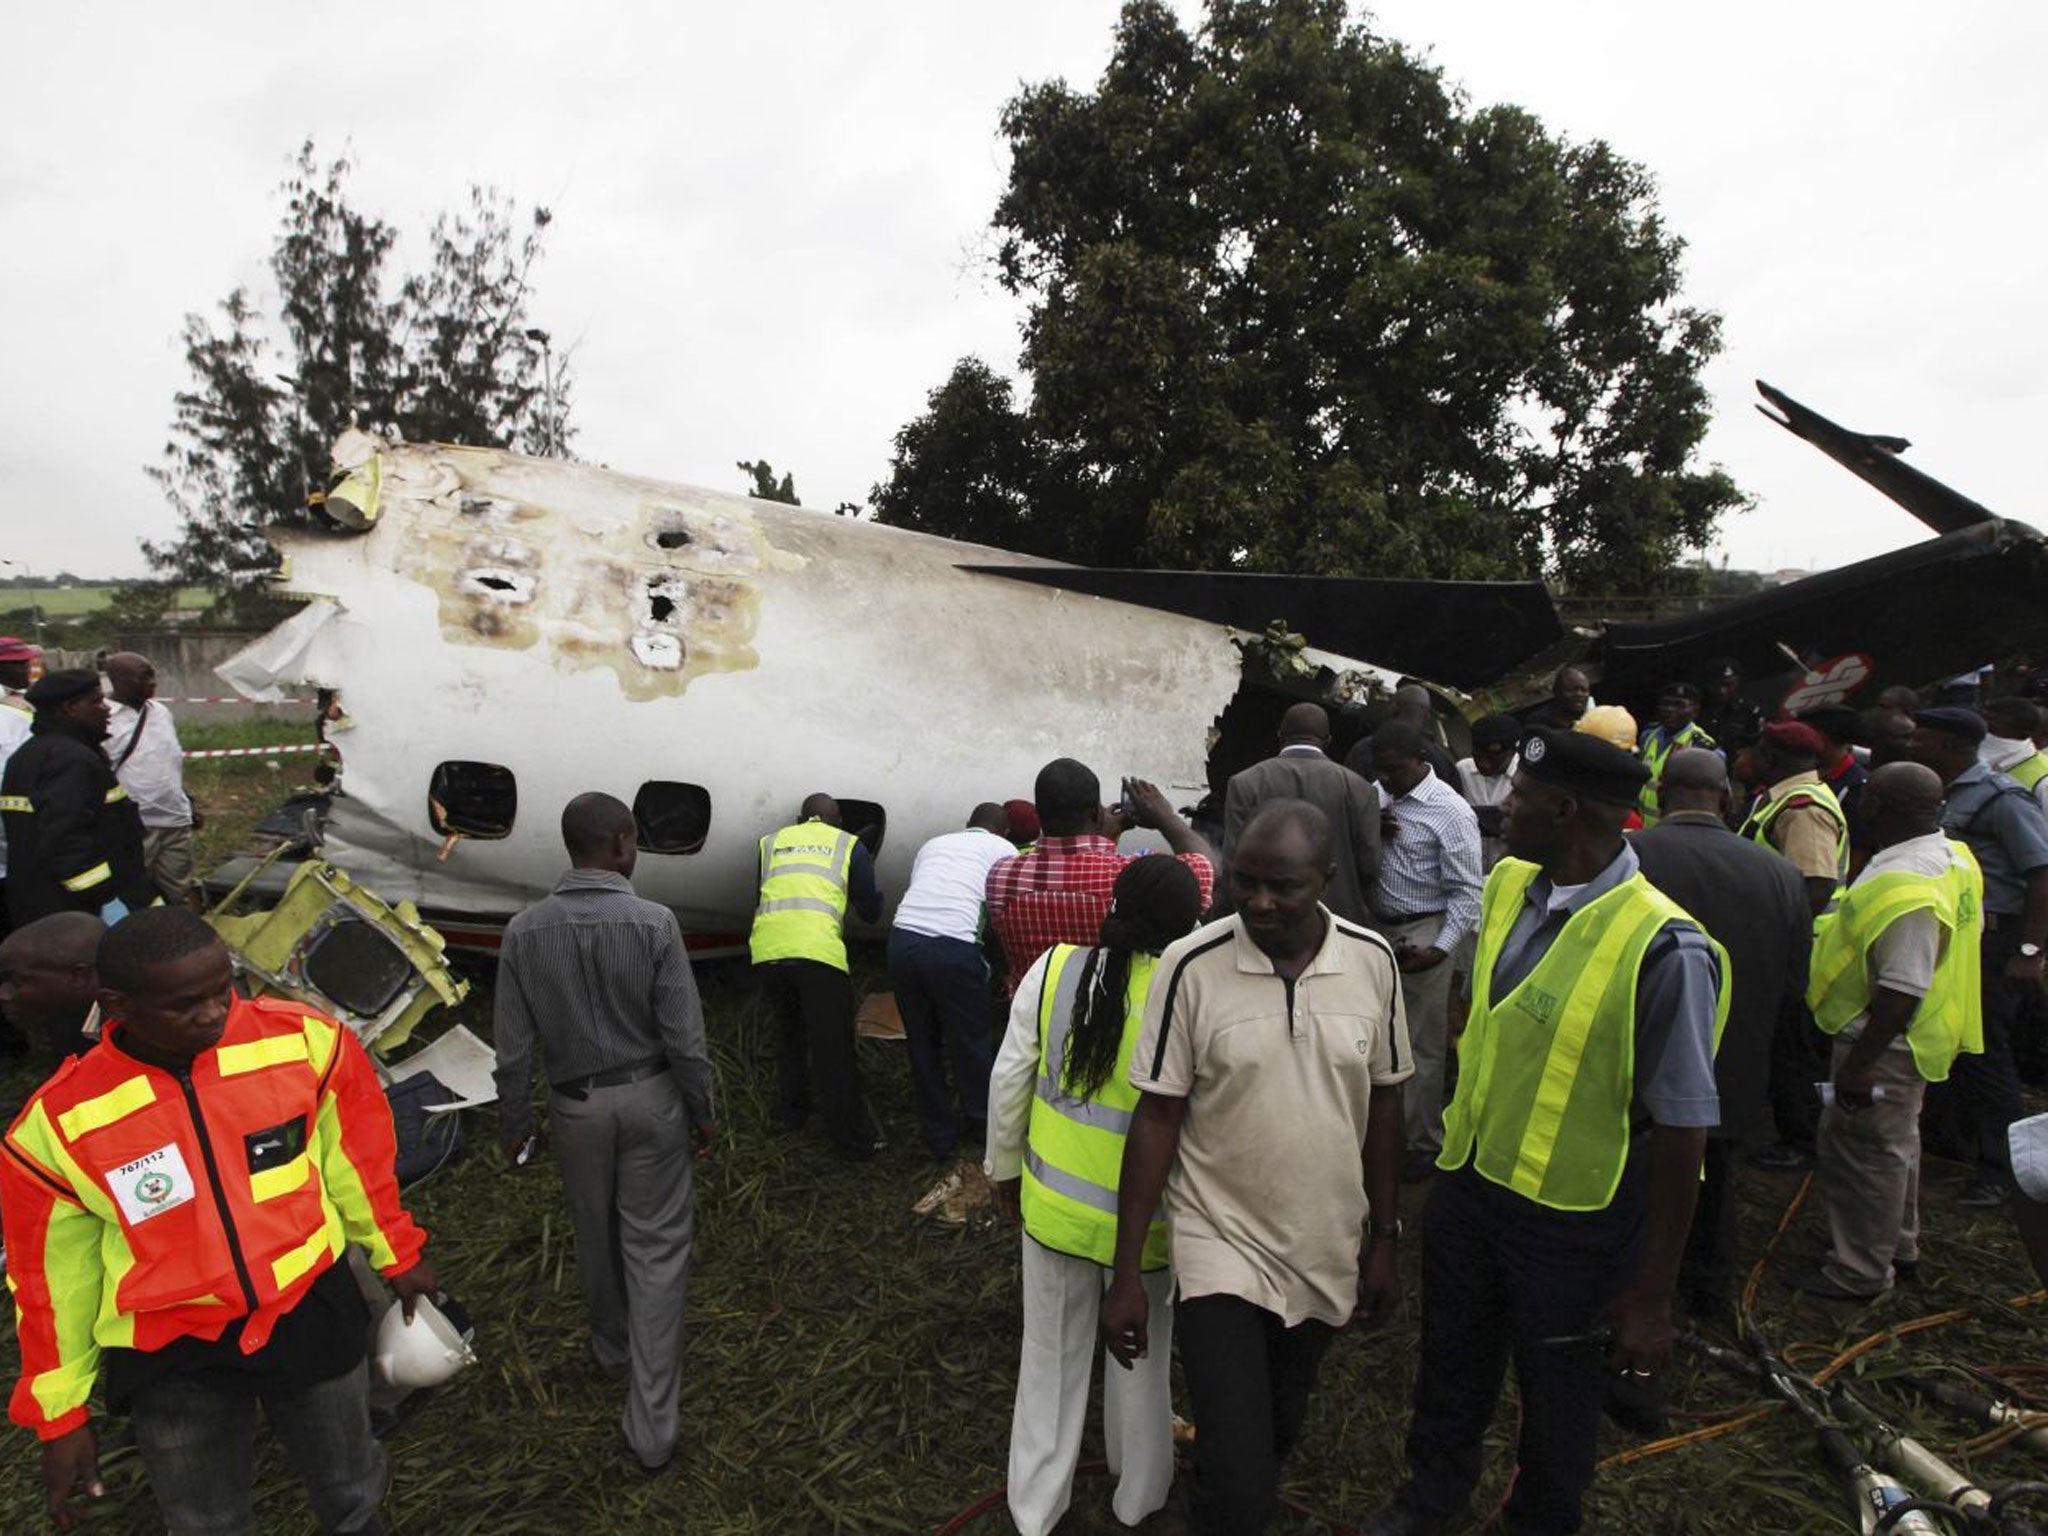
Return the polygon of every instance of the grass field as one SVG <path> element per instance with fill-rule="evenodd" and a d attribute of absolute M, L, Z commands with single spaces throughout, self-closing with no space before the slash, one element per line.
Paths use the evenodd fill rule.
<path fill-rule="evenodd" d="M 117 588 L 113 585 L 75 585 L 66 587 L 53 586 L 0 588 L 0 613 L 24 612 L 39 608 L 46 619 L 59 620 L 79 618 L 99 611 L 110 603 Z M 174 607 L 179 610 L 203 609 L 212 602 L 212 592 L 202 587 L 179 588 Z"/>
<path fill-rule="evenodd" d="M 1001 1485 L 1019 1330 L 1014 1229 L 953 1232 L 915 1222 L 908 1207 L 940 1171 L 917 1146 L 901 1045 L 863 1041 L 861 1068 L 892 1145 L 872 1165 L 841 1165 L 814 1133 L 781 1136 L 769 1128 L 769 1020 L 738 966 L 700 966 L 721 1097 L 722 1143 L 697 1182 L 698 1239 L 690 1283 L 682 1450 L 667 1474 L 643 1479 L 619 1444 L 620 1390 L 589 1365 L 566 1212 L 551 1161 L 516 1174 L 501 1164 L 489 1115 L 467 1116 L 471 1154 L 413 1189 L 407 1202 L 431 1231 L 437 1271 L 478 1320 L 480 1366 L 454 1382 L 393 1436 L 388 1525 L 405 1536 L 807 1533 L 934 1532 Z M 1926 1181 L 1921 1282 L 1855 1314 L 1800 1301 L 1767 1277 L 1758 1308 L 1766 1331 L 1809 1370 L 1876 1329 L 1962 1306 L 1969 1318 L 1873 1347 L 1857 1363 L 1874 1380 L 1908 1367 L 1967 1362 L 2000 1369 L 2025 1386 L 2042 1356 L 2039 1320 L 2000 1302 L 2034 1287 L 2005 1217 L 1956 1211 L 1961 1169 L 1934 1163 Z M 1779 1412 L 1735 1433 L 1601 1472 L 1588 1529 L 1614 1533 L 1823 1533 L 1855 1528 L 1808 1432 Z M 1356 1519 L 1395 1486 L 1415 1358 L 1414 1242 L 1402 1255 L 1409 1306 L 1383 1333 L 1345 1332 L 1332 1349 L 1287 1486 L 1299 1505 L 1335 1520 Z M 213 850 L 304 771 L 304 758 L 219 764 L 207 802 L 222 808 L 205 839 Z M 1687 1359 L 1671 1369 L 1676 1432 L 1709 1425 L 1752 1402 L 1752 1389 Z M 125 1534 L 157 1529 L 133 1452 L 113 1452 L 106 1465 L 109 1492 L 85 1530 Z M 34 1444 L 17 1430 L 0 1442 L 0 1532 L 38 1529 Z M 291 1536 L 313 1529 L 304 1503 L 272 1452 L 259 1463 L 259 1529 Z M 1749 1258 L 1761 1253 L 1798 1186 L 1795 1180 L 1747 1176 L 1742 1227 Z M 1469 1529 L 1478 1529 L 1503 1494 L 1516 1415 L 1511 1391 L 1497 1415 L 1482 1494 Z M 1099 1536 L 1117 1531 L 1100 1478 L 1085 1480 L 1062 1532 Z M 1889 1395 L 1920 1436 L 1949 1452 L 1975 1431 Z M 2035 1475 L 2022 1452 L 2006 1450 L 1964 1463 L 1993 1486 Z M 1795 1259 L 1810 1256 L 1821 1234 L 1812 1208 L 1800 1209 L 1783 1244 Z M 490 977 L 481 972 L 462 1019 L 488 1034 Z M 1011 1529 L 997 1506 L 957 1527 L 972 1536 Z M 1425 1187 L 1403 1191 L 1410 1230 L 1425 1217 Z M 1626 1454 L 1641 1442 L 1609 1427 L 1602 1454 Z M 1143 1529 L 1175 1533 L 1186 1528 L 1173 1505 Z M 1274 1530 L 1341 1530 L 1286 1513 Z M 875 955 L 857 956 L 858 984 L 878 985 Z M 1083 1459 L 1100 1456 L 1099 1430 L 1091 1424 Z M 12 1340 L 0 1348 L 0 1369 L 13 1374 Z"/>

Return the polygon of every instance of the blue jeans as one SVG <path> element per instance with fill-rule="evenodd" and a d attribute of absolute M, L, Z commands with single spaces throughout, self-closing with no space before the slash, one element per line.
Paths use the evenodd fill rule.
<path fill-rule="evenodd" d="M 993 1060 L 990 1026 L 989 968 L 978 947 L 970 942 L 891 928 L 887 948 L 887 963 L 908 1045 L 920 1136 L 930 1151 L 942 1159 L 954 1153 L 960 1131 L 952 1108 L 955 1091 L 971 1135 L 979 1135 L 986 1123 L 988 1089 Z"/>
<path fill-rule="evenodd" d="M 148 1480 L 172 1536 L 253 1536 L 257 1529 L 251 1503 L 252 1457 L 256 1407 L 259 1400 L 292 1469 L 305 1487 L 321 1529 L 337 1536 L 383 1536 L 377 1512 L 390 1478 L 385 1454 L 370 1433 L 367 1399 L 368 1367 L 365 1361 L 343 1375 L 310 1385 L 242 1390 L 196 1379 L 165 1378 L 135 1391 L 131 1421 Z"/>

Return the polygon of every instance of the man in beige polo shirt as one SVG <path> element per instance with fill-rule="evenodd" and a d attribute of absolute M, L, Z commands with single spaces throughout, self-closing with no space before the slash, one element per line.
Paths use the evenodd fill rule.
<path fill-rule="evenodd" d="M 1320 900 L 1334 863 L 1330 821 L 1308 802 L 1284 799 L 1265 802 L 1240 834 L 1227 872 L 1236 914 L 1198 929 L 1161 955 L 1129 1074 L 1142 1095 L 1128 1135 L 1119 1191 L 1117 1261 L 1101 1315 L 1105 1345 L 1124 1366 L 1146 1352 L 1148 1304 L 1138 1271 L 1146 1229 L 1164 1191 L 1178 1295 L 1175 1324 L 1197 1429 L 1194 1516 L 1198 1531 L 1225 1536 L 1262 1529 L 1330 1338 L 1358 1310 L 1375 1321 L 1396 1294 L 1394 1211 L 1404 1130 L 1400 1084 L 1413 1073 L 1397 962 L 1384 938 L 1333 916 Z"/>

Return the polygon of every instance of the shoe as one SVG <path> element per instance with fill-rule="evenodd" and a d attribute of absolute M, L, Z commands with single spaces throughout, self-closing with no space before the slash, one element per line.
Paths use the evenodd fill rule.
<path fill-rule="evenodd" d="M 667 1451 L 657 1460 L 651 1463 L 641 1457 L 621 1435 L 620 1442 L 625 1448 L 629 1457 L 644 1476 L 651 1478 L 659 1475 L 668 1469 L 673 1462 L 675 1454 L 675 1446 L 673 1441 Z"/>
<path fill-rule="evenodd" d="M 1827 1277 L 1823 1271 L 1816 1269 L 1794 1272 L 1784 1276 L 1784 1283 L 1791 1288 L 1823 1300 L 1867 1304 L 1876 1300 L 1883 1292 L 1859 1293 L 1842 1286 Z"/>
<path fill-rule="evenodd" d="M 2007 1202 L 2008 1193 L 2004 1182 L 1994 1175 L 1981 1175 L 1972 1179 L 1956 1197 L 1954 1203 L 1958 1208 L 1972 1210 L 1994 1210 L 2002 1208 Z"/>
<path fill-rule="evenodd" d="M 1399 1180 L 1406 1185 L 1425 1182 L 1432 1178 L 1438 1170 L 1436 1160 L 1437 1154 L 1426 1150 L 1411 1150 L 1403 1153 Z"/>
<path fill-rule="evenodd" d="M 1895 1258 L 1892 1263 L 1892 1270 L 1896 1282 L 1903 1285 L 1914 1285 L 1918 1283 L 1920 1268 L 1919 1260 L 1904 1260 Z"/>
<path fill-rule="evenodd" d="M 1427 1515 L 1415 1509 L 1404 1499 L 1396 1498 L 1373 1512 L 1355 1527 L 1355 1536 L 1436 1536 L 1445 1529 L 1448 1523 L 1446 1519 Z"/>
<path fill-rule="evenodd" d="M 1745 1160 L 1749 1166 L 1763 1172 L 1786 1174 L 1806 1172 L 1814 1166 L 1814 1155 L 1810 1150 L 1784 1143 L 1775 1143 L 1755 1150 L 1748 1154 Z"/>

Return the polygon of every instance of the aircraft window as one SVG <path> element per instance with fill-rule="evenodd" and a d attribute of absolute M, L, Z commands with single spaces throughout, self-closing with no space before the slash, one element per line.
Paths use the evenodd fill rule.
<path fill-rule="evenodd" d="M 306 978 L 325 998 L 360 1016 L 376 1018 L 392 1003 L 414 972 L 404 952 L 374 925 L 359 918 L 347 916 L 314 940 L 301 961 Z"/>
<path fill-rule="evenodd" d="M 886 810 L 878 803 L 864 800 L 836 797 L 841 811 L 841 825 L 847 830 L 853 832 L 867 848 L 871 856 L 879 856 L 886 831 Z"/>
<path fill-rule="evenodd" d="M 461 760 L 441 762 L 434 768 L 429 791 L 430 820 L 435 832 L 483 840 L 506 838 L 512 828 L 517 808 L 516 782 L 512 771 L 500 765 Z"/>
<path fill-rule="evenodd" d="M 674 549 L 688 546 L 693 542 L 690 534 L 686 529 L 678 527 L 662 530 L 655 535 L 655 544 L 662 549 Z"/>
<path fill-rule="evenodd" d="M 711 822 L 711 799 L 709 791 L 701 785 L 668 781 L 651 781 L 641 784 L 632 806 L 640 848 L 648 853 L 682 855 L 695 854 L 703 849 Z"/>
<path fill-rule="evenodd" d="M 673 617 L 675 606 L 674 599 L 667 587 L 667 577 L 661 577 L 650 581 L 648 585 L 651 617 L 656 623 L 666 623 Z"/>

